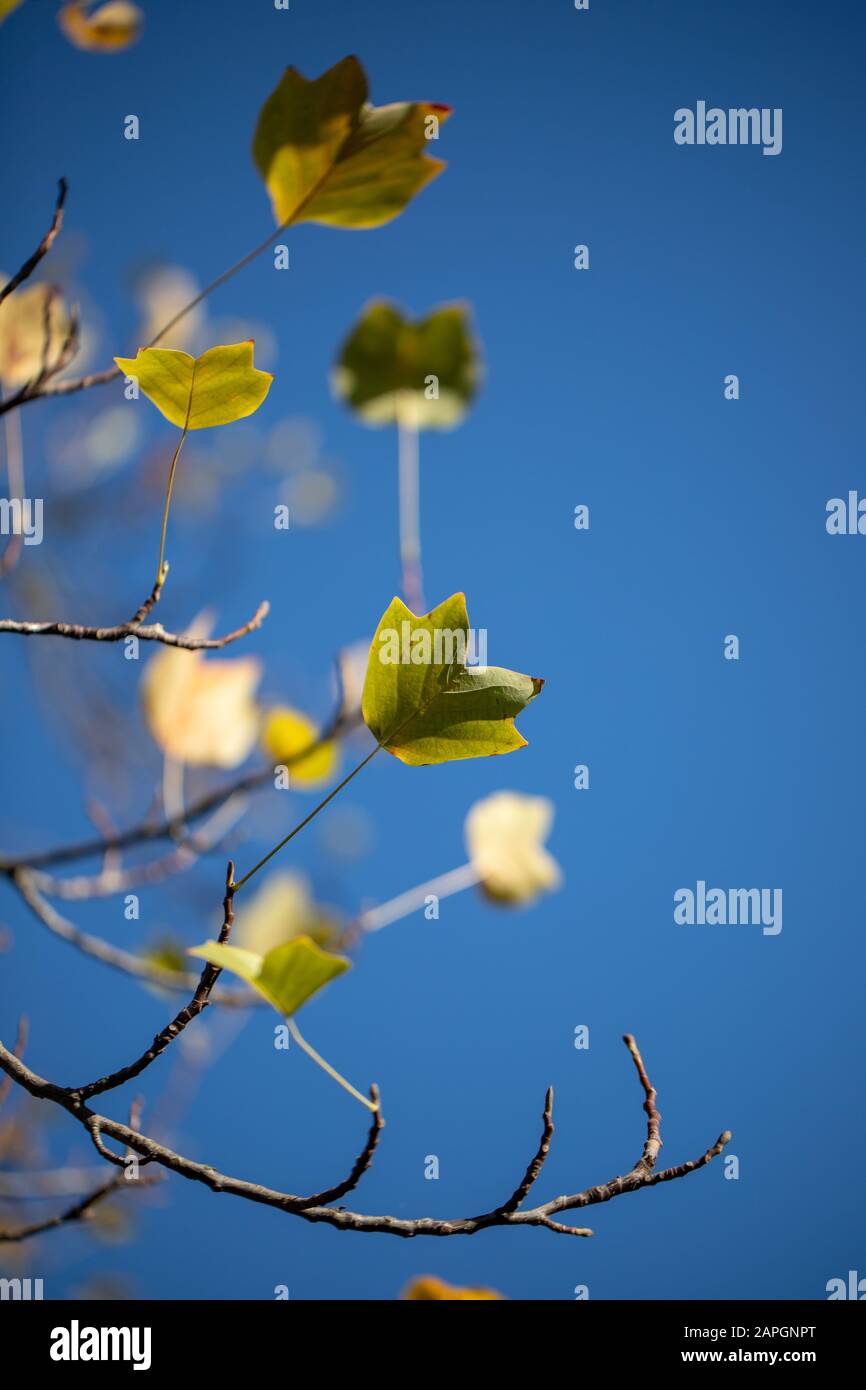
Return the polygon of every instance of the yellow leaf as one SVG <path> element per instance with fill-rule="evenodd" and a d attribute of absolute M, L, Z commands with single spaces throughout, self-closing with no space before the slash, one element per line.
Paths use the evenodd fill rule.
<path fill-rule="evenodd" d="M 254 694 L 262 675 L 261 663 L 255 658 L 207 658 L 204 652 L 165 647 L 146 665 L 142 682 L 142 696 L 145 719 L 153 737 L 164 753 L 177 761 L 194 765 L 234 768 L 246 759 L 257 741 L 260 717 Z"/>
<path fill-rule="evenodd" d="M 380 226 L 398 215 L 417 192 L 445 167 L 441 161 L 431 159 L 423 152 L 451 111 L 447 106 L 421 102 L 398 103 L 376 108 L 369 103 L 367 78 L 357 57 L 347 57 L 312 81 L 291 66 L 261 110 L 253 141 L 253 157 L 270 194 L 277 223 L 312 221 L 340 227 L 365 228 Z"/>
<path fill-rule="evenodd" d="M 327 780 L 336 766 L 337 748 L 333 741 L 326 741 L 305 756 L 297 757 L 303 750 L 315 744 L 320 732 L 317 727 L 306 715 L 287 707 L 279 707 L 270 711 L 265 720 L 262 737 L 263 750 L 278 764 L 288 765 L 290 784 L 315 785 Z"/>
<path fill-rule="evenodd" d="M 74 46 L 87 51 L 108 52 L 120 51 L 132 45 L 140 36 L 144 17 L 142 11 L 129 0 L 109 0 L 95 9 L 83 3 L 71 3 L 62 7 L 58 14 L 59 27 Z"/>
<path fill-rule="evenodd" d="M 70 318 L 64 302 L 51 285 L 38 284 L 28 288 L 16 290 L 0 304 L 0 380 L 7 387 L 19 387 L 34 379 L 46 362 L 49 366 L 57 361 L 66 342 L 70 327 Z"/>
<path fill-rule="evenodd" d="M 316 904 L 311 895 L 307 881 L 301 874 L 277 872 L 270 875 L 260 889 L 239 915 L 239 922 L 234 934 L 235 945 L 263 956 L 274 947 L 305 935 L 323 948 L 335 942 L 339 932 L 339 922 L 336 916 Z"/>
<path fill-rule="evenodd" d="M 158 348 L 140 349 L 135 359 L 116 357 L 115 362 L 125 375 L 137 380 L 140 389 L 170 422 L 181 428 L 196 430 L 230 423 L 253 414 L 267 396 L 273 377 L 253 366 L 253 342 L 249 340 L 242 343 L 216 346 L 195 359 L 185 352 Z"/>
<path fill-rule="evenodd" d="M 211 940 L 188 951 L 190 955 L 200 957 L 221 968 L 232 970 L 253 987 L 284 1017 L 290 1018 L 309 997 L 331 980 L 350 968 L 349 960 L 323 951 L 307 937 L 299 937 L 262 954 Z"/>
<path fill-rule="evenodd" d="M 432 1300 L 465 1301 L 479 1301 L 502 1300 L 505 1296 L 492 1289 L 480 1287 L 465 1287 L 453 1286 L 434 1276 L 418 1276 L 408 1285 L 402 1295 L 403 1300 L 422 1301 Z"/>
<path fill-rule="evenodd" d="M 554 809 L 549 799 L 502 791 L 475 803 L 467 817 L 465 827 L 466 842 L 472 863 L 479 875 L 482 889 L 490 898 L 500 902 L 520 904 L 529 902 L 541 893 L 556 888 L 562 879 L 559 866 L 543 845 L 552 825 Z"/>

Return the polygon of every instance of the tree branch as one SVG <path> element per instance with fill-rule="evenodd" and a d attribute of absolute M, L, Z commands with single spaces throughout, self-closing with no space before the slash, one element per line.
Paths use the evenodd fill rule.
<path fill-rule="evenodd" d="M 225 1193 L 292 1214 L 314 1224 L 328 1224 L 339 1230 L 388 1234 L 402 1237 L 472 1235 L 490 1227 L 516 1225 L 540 1226 L 563 1234 L 590 1235 L 590 1230 L 569 1227 L 552 1219 L 559 1212 L 602 1203 L 622 1194 L 682 1177 L 704 1166 L 722 1151 L 732 1135 L 726 1130 L 701 1157 L 655 1174 L 647 1170 L 643 1156 L 629 1173 L 600 1186 L 557 1198 L 529 1210 L 513 1210 L 514 1197 L 521 1201 L 541 1165 L 539 1159 L 552 1131 L 548 1104 L 546 1104 L 541 1148 L 513 1197 L 504 1205 L 478 1216 L 448 1220 L 424 1217 L 412 1219 L 363 1214 L 327 1205 L 323 1198 L 333 1200 L 330 1192 L 349 1190 L 368 1166 L 379 1132 L 373 1127 L 364 1150 L 345 1183 L 315 1197 L 301 1197 L 224 1174 L 213 1167 L 188 1158 L 118 1122 L 91 1111 L 79 1096 L 38 1076 L 0 1043 L 0 1067 L 36 1099 L 51 1101 L 65 1110 L 92 1134 L 94 1128 L 146 1158 L 188 1180 L 201 1183 L 213 1191 Z M 643 1064 L 633 1038 L 628 1045 L 641 1077 Z"/>
<path fill-rule="evenodd" d="M 37 869 L 78 860 L 150 842 L 183 837 L 189 824 L 219 807 L 236 794 L 256 790 L 272 782 L 273 768 L 264 766 L 243 774 L 233 782 L 209 792 L 187 806 L 182 817 L 178 816 L 151 823 L 143 822 L 117 834 L 23 855 L 0 857 L 0 872 L 12 877 L 19 869 Z M 307 758 L 323 745 L 358 727 L 361 721 L 359 713 L 346 714 L 341 707 L 316 738 L 284 762 L 288 769 Z"/>
<path fill-rule="evenodd" d="M 0 1230 L 0 1243 L 17 1243 L 65 1225 L 89 1218 L 94 1208 L 105 1199 L 128 1184 L 128 1160 L 132 1155 L 129 1150 L 125 1159 L 109 1154 L 110 1158 L 123 1169 L 66 1209 L 50 1217 L 23 1227 L 11 1230 Z M 129 1123 L 131 1132 L 138 1131 L 141 1102 L 136 1099 L 130 1109 Z M 159 1180 L 156 1174 L 134 1179 L 140 1185 L 147 1185 Z"/>
<path fill-rule="evenodd" d="M 57 621 L 40 622 L 0 619 L 0 632 L 28 636 L 58 636 L 78 641 L 117 642 L 131 637 L 189 651 L 221 649 L 237 641 L 260 627 L 269 611 L 269 602 L 263 601 L 254 614 L 245 624 L 221 637 L 215 638 L 189 637 L 167 631 L 160 622 L 143 626 L 142 621 L 153 605 L 146 602 L 134 617 L 127 622 L 112 626 L 90 626 L 76 623 Z"/>
<path fill-rule="evenodd" d="M 50 249 L 62 226 L 63 212 L 68 189 L 66 178 L 59 178 L 58 191 L 52 222 L 33 254 L 27 259 L 21 267 L 0 290 L 0 304 L 20 286 L 23 282 L 27 280 Z"/>

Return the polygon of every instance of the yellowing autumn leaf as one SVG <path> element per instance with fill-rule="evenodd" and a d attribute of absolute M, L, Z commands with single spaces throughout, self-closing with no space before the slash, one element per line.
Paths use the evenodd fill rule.
<path fill-rule="evenodd" d="M 475 393 L 480 374 L 477 352 L 470 328 L 467 306 L 461 304 L 445 305 L 419 320 L 409 320 L 396 305 L 380 300 L 368 305 L 342 346 L 332 379 L 335 393 L 372 426 L 400 422 L 418 429 L 451 429 L 463 417 Z"/>
<path fill-rule="evenodd" d="M 195 358 L 184 352 L 158 348 L 140 349 L 135 359 L 116 357 L 115 362 L 125 375 L 137 380 L 140 389 L 170 422 L 186 430 L 197 430 L 230 423 L 253 414 L 267 396 L 273 377 L 253 366 L 253 341 L 217 346 Z"/>
<path fill-rule="evenodd" d="M 336 942 L 341 925 L 337 917 L 314 902 L 306 879 L 302 875 L 288 872 L 275 872 L 269 876 L 250 902 L 244 904 L 234 935 L 234 944 L 262 956 L 275 947 L 305 935 L 322 948 Z"/>
<path fill-rule="evenodd" d="M 502 1300 L 505 1296 L 492 1289 L 481 1287 L 465 1287 L 453 1286 L 434 1276 L 419 1276 L 410 1282 L 401 1295 L 402 1299 L 413 1301 L 479 1301 Z"/>
<path fill-rule="evenodd" d="M 221 968 L 230 969 L 254 988 L 284 1017 L 290 1018 L 308 998 L 332 979 L 350 969 L 350 961 L 324 951 L 307 937 L 300 937 L 268 951 L 263 955 L 250 950 L 210 941 L 189 950 L 190 955 L 200 957 Z"/>
<path fill-rule="evenodd" d="M 65 36 L 78 48 L 89 51 L 104 52 L 115 52 L 127 48 L 139 38 L 144 18 L 142 11 L 129 0 L 108 0 L 94 9 L 90 4 L 74 3 L 64 5 L 58 13 L 58 23 Z"/>
<path fill-rule="evenodd" d="M 38 284 L 27 288 L 16 290 L 0 303 L 0 383 L 11 388 L 17 388 L 33 380 L 46 363 L 49 367 L 58 362 L 70 332 L 70 317 L 64 302 L 51 285 Z"/>
<path fill-rule="evenodd" d="M 424 151 L 450 113 L 448 106 L 421 102 L 407 102 L 375 107 L 368 102 L 368 81 L 358 58 L 347 57 L 317 78 L 309 81 L 295 67 L 288 68 L 260 112 L 253 142 L 253 157 L 270 195 L 278 225 L 308 221 L 349 228 L 369 228 L 384 224 L 399 214 L 415 194 L 444 168 L 444 164 L 427 156 Z"/>
<path fill-rule="evenodd" d="M 370 650 L 362 704 L 363 719 L 381 747 L 409 765 L 423 765 L 512 752 L 527 745 L 513 723 L 517 715 L 538 695 L 544 681 L 503 668 L 468 666 L 470 630 L 464 594 L 457 593 L 424 616 L 416 615 L 396 596 L 379 622 Z"/>
<path fill-rule="evenodd" d="M 267 714 L 262 731 L 262 743 L 264 751 L 276 764 L 288 766 L 291 785 L 316 785 L 328 779 L 337 763 L 337 748 L 333 741 L 328 740 L 314 747 L 319 736 L 318 727 L 303 713 L 287 707 L 276 707 Z M 308 755 L 299 757 L 307 747 L 313 749 Z"/>
<path fill-rule="evenodd" d="M 505 791 L 501 791 L 475 803 L 468 813 L 465 825 L 466 844 L 472 864 L 478 874 L 482 890 L 495 901 L 517 904 L 527 903 L 543 892 L 555 889 L 562 880 L 558 863 L 543 846 L 551 827 L 554 811 L 553 804 L 546 798 Z"/>
<path fill-rule="evenodd" d="M 0 0 L 0 24 L 15 10 L 23 3 L 23 0 Z"/>
<path fill-rule="evenodd" d="M 254 694 L 262 675 L 262 664 L 255 658 L 208 658 L 204 652 L 164 647 L 146 665 L 142 681 L 142 697 L 145 720 L 154 739 L 167 756 L 181 763 L 226 768 L 236 767 L 246 759 L 257 741 L 260 717 Z M 193 630 L 197 634 L 202 629 L 197 625 Z"/>

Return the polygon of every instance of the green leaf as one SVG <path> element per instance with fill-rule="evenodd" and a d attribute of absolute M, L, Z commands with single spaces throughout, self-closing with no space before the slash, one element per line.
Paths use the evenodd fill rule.
<path fill-rule="evenodd" d="M 477 388 L 480 370 L 469 322 L 468 306 L 460 304 L 442 306 L 416 322 L 405 318 L 398 307 L 382 300 L 368 306 L 344 343 L 333 376 L 334 391 L 371 424 L 386 424 L 401 420 L 418 428 L 450 428 L 462 419 Z"/>
<path fill-rule="evenodd" d="M 514 725 L 514 719 L 540 691 L 544 681 L 498 667 L 466 667 L 469 648 L 469 626 L 464 594 L 457 593 L 423 617 L 416 616 L 395 596 L 379 624 L 371 646 L 362 702 L 363 718 L 379 744 L 408 765 L 424 765 L 511 752 L 527 745 Z"/>
<path fill-rule="evenodd" d="M 255 413 L 267 395 L 274 377 L 253 367 L 253 342 L 249 340 L 241 343 L 214 347 L 196 358 L 180 351 L 157 348 L 140 349 L 135 359 L 115 357 L 115 362 L 124 374 L 137 380 L 140 389 L 173 425 L 190 430 L 204 429 L 233 422 Z"/>
<path fill-rule="evenodd" d="M 294 67 L 287 68 L 282 79 L 261 110 L 253 141 L 253 158 L 271 196 L 275 218 L 279 225 L 309 221 L 350 228 L 368 228 L 382 225 L 398 215 L 417 192 L 446 166 L 423 153 L 428 140 L 450 113 L 450 107 L 428 103 L 398 103 L 376 108 L 369 104 L 367 78 L 357 57 L 347 57 L 317 78 L 309 81 Z"/>
<path fill-rule="evenodd" d="M 252 951 L 212 941 L 189 950 L 189 954 L 205 959 L 215 966 L 231 970 L 252 986 L 284 1017 L 290 1017 L 315 993 L 332 979 L 349 969 L 350 963 L 347 959 L 322 950 L 309 937 L 300 936 L 261 955 Z"/>

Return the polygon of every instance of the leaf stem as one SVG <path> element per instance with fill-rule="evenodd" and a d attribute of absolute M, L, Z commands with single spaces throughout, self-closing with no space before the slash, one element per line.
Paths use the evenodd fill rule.
<path fill-rule="evenodd" d="M 384 903 L 363 912 L 357 919 L 357 927 L 366 932 L 376 931 L 403 918 L 425 904 L 426 897 L 432 894 L 440 898 L 450 896 L 475 885 L 479 880 L 478 871 L 470 862 L 436 877 L 401 894 Z"/>
<path fill-rule="evenodd" d="M 162 523 L 155 589 L 156 594 L 161 590 L 168 572 L 168 565 L 164 562 L 164 557 L 168 518 L 176 468 L 177 464 L 188 430 L 188 424 L 185 424 L 182 431 L 171 462 L 168 481 Z"/>
<path fill-rule="evenodd" d="M 419 433 L 412 400 L 401 400 L 397 409 L 400 558 L 404 599 L 408 607 L 419 616 L 426 611 L 423 594 L 420 532 Z"/>
<path fill-rule="evenodd" d="M 285 1021 L 292 1037 L 305 1053 L 343 1088 L 351 1095 L 372 1112 L 376 1112 L 379 1108 L 378 1104 L 367 1098 L 354 1087 L 338 1072 L 305 1040 L 292 1017 L 286 1016 Z"/>
<path fill-rule="evenodd" d="M 328 805 L 338 794 L 372 759 L 380 750 L 382 744 L 377 744 L 369 754 L 302 820 L 240 880 L 231 885 L 234 892 L 238 891 L 266 864 Z"/>

